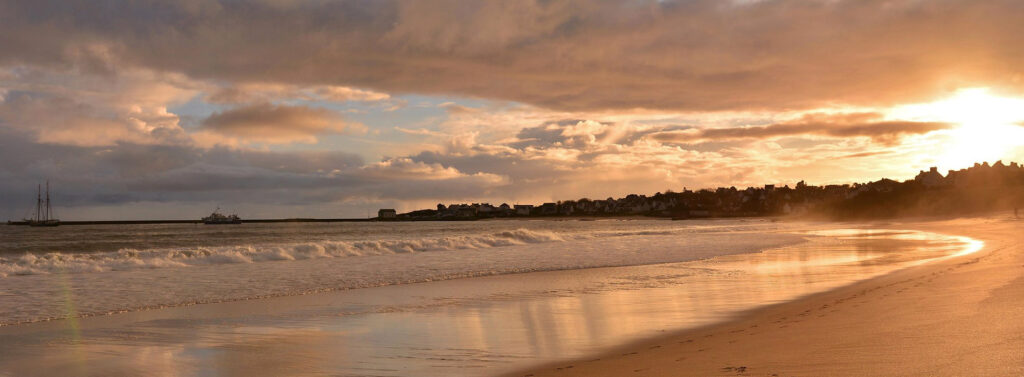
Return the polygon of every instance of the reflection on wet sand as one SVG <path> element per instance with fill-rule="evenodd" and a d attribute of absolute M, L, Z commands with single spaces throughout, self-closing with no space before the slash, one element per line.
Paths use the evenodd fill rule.
<path fill-rule="evenodd" d="M 726 319 L 746 309 L 789 300 L 933 259 L 977 251 L 982 243 L 968 238 L 917 232 L 871 231 L 858 230 L 808 233 L 809 242 L 754 254 L 731 255 L 695 262 L 520 274 L 363 289 L 333 293 L 167 309 L 80 319 L 80 339 L 72 339 L 67 320 L 0 328 L 0 375 L 324 375 L 423 376 L 490 375 L 531 364 L 586 355 L 634 340 Z"/>

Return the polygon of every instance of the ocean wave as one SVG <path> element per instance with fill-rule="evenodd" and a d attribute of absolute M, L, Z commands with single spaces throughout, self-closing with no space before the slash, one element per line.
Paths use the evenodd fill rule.
<path fill-rule="evenodd" d="M 186 248 L 171 248 L 142 250 L 132 249 L 122 249 L 115 252 L 85 253 L 65 253 L 25 254 L 18 257 L 0 258 L 0 276 L 48 274 L 57 272 L 80 273 L 224 264 L 300 260 L 452 250 L 485 248 L 565 241 L 565 236 L 551 232 L 522 229 L 517 229 L 484 235 L 460 236 L 425 239 L 360 241 L 323 241 L 306 243 Z"/>

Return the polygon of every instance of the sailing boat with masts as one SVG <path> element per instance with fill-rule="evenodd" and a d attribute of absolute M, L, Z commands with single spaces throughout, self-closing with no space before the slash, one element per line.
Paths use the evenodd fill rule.
<path fill-rule="evenodd" d="M 24 220 L 29 226 L 47 226 L 49 227 L 61 225 L 59 219 L 56 219 L 51 207 L 49 187 L 49 183 L 47 180 L 45 196 L 44 198 L 41 185 L 37 186 L 37 199 L 35 207 L 35 214 L 33 218 Z"/>

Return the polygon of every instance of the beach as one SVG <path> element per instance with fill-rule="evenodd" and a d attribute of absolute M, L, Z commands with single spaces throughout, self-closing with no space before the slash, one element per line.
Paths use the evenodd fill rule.
<path fill-rule="evenodd" d="M 473 224 L 453 235 L 435 239 L 436 232 L 451 232 L 451 225 L 417 225 L 419 242 L 375 241 L 375 253 L 261 261 L 255 257 L 280 252 L 309 253 L 309 245 L 244 248 L 249 261 L 221 257 L 242 250 L 223 241 L 200 262 L 158 249 L 130 254 L 132 265 L 99 251 L 66 259 L 90 268 L 74 274 L 38 270 L 55 264 L 35 263 L 37 274 L 11 275 L 1 280 L 8 320 L 29 318 L 20 308 L 31 308 L 43 315 L 60 304 L 83 315 L 0 326 L 0 375 L 341 375 L 345 376 L 752 375 L 977 374 L 941 366 L 976 353 L 941 353 L 990 346 L 979 362 L 992 361 L 981 374 L 1013 374 L 1020 365 L 1014 341 L 1017 302 L 987 302 L 1020 298 L 1020 290 L 999 289 L 1020 276 L 1023 263 L 1014 253 L 1018 223 L 997 218 L 897 223 L 776 223 L 763 220 L 688 222 L 503 222 Z M 27 301 L 22 291 L 40 292 L 54 285 L 56 301 L 43 306 Z M 999 321 L 981 321 L 982 331 L 960 325 L 981 311 Z M 336 277 L 355 277 L 358 284 L 342 289 L 321 289 L 328 284 L 349 283 Z M 140 308 L 109 311 L 110 306 L 123 301 L 137 302 Z M 187 297 L 222 299 L 172 304 Z M 922 364 L 907 369 L 907 357 Z M 397 253 L 413 243 L 421 249 Z M 90 305 L 84 297 L 102 297 Z"/>
<path fill-rule="evenodd" d="M 1024 0 L 629 0 L 440 1 L 434 0 L 0 0 L 0 222 L 0 377 L 131 376 L 539 377 L 544 376 L 1024 376 L 1024 49 Z"/>
<path fill-rule="evenodd" d="M 669 335 L 620 347 L 611 352 L 575 361 L 558 363 L 509 374 L 513 376 L 735 376 L 865 376 L 869 375 L 944 376 L 978 375 L 1007 376 L 1024 374 L 1024 280 L 1024 224 L 1007 216 L 989 218 L 894 224 L 886 225 L 967 235 L 984 241 L 987 245 L 977 253 L 918 266 L 799 300 L 750 312 L 730 322 Z"/>

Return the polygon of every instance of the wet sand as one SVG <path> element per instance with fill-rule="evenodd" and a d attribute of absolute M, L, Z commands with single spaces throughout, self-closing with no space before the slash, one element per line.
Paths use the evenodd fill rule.
<path fill-rule="evenodd" d="M 890 376 L 1003 376 L 1024 375 L 1024 222 L 1001 216 L 991 218 L 893 224 L 886 226 L 903 229 L 914 229 L 967 236 L 987 242 L 985 247 L 977 253 L 922 265 L 798 300 L 748 312 L 736 320 L 619 347 L 613 351 L 573 361 L 555 363 L 509 374 L 515 376 Z"/>

